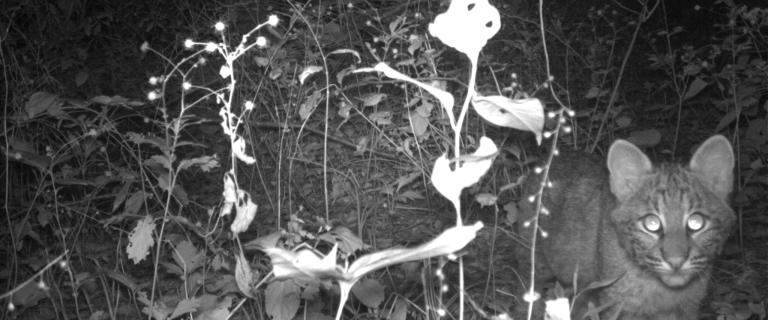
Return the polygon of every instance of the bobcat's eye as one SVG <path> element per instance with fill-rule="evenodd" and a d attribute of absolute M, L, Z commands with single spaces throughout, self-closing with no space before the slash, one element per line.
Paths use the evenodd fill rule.
<path fill-rule="evenodd" d="M 705 218 L 701 213 L 695 212 L 689 216 L 686 223 L 687 227 L 690 231 L 697 231 L 702 230 L 705 224 Z"/>
<path fill-rule="evenodd" d="M 655 233 L 659 232 L 661 230 L 662 224 L 660 219 L 658 215 L 653 214 L 649 214 L 642 218 L 642 223 L 644 228 L 649 231 Z"/>

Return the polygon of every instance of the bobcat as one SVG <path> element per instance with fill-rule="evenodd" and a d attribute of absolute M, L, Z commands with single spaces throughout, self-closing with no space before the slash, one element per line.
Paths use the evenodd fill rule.
<path fill-rule="evenodd" d="M 733 182 L 734 155 L 729 141 L 720 134 L 708 139 L 696 150 L 687 166 L 672 164 L 653 165 L 647 156 L 633 144 L 623 140 L 616 140 L 609 149 L 606 166 L 592 155 L 566 151 L 552 163 L 549 173 L 550 186 L 544 190 L 543 205 L 550 214 L 539 218 L 541 229 L 549 235 L 538 239 L 536 260 L 537 281 L 556 280 L 564 287 L 571 287 L 576 278 L 577 292 L 593 284 L 602 284 L 576 296 L 574 307 L 575 320 L 583 318 L 588 302 L 597 308 L 601 319 L 698 319 L 700 303 L 706 293 L 713 260 L 720 251 L 736 218 L 727 201 Z M 543 182 L 538 178 L 529 179 L 524 188 L 524 197 L 536 193 Z M 535 210 L 534 204 L 523 200 L 522 221 L 531 221 Z M 517 261 L 530 261 L 530 251 L 520 250 Z M 529 239 L 533 228 L 520 226 L 520 234 Z"/>

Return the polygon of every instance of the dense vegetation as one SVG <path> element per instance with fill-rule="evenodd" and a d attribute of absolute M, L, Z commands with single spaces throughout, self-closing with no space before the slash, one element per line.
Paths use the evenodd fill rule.
<path fill-rule="evenodd" d="M 275 280 L 270 273 L 276 257 L 263 252 L 272 245 L 287 249 L 310 247 L 325 255 L 338 243 L 339 261 L 354 261 L 368 253 L 398 246 L 413 247 L 430 240 L 455 222 L 452 205 L 438 194 L 429 179 L 436 158 L 453 151 L 453 130 L 437 99 L 419 87 L 362 70 L 380 62 L 464 100 L 470 75 L 468 59 L 429 34 L 429 23 L 448 7 L 448 1 L 228 1 L 0 1 L 0 62 L 2 73 L 3 222 L 0 226 L 0 282 L 5 319 L 132 319 L 137 318 L 236 319 L 330 319 L 337 312 L 339 289 L 325 281 Z M 734 143 L 738 161 L 732 205 L 740 220 L 716 270 L 706 312 L 727 319 L 765 319 L 768 301 L 768 79 L 768 5 L 759 1 L 560 1 L 492 1 L 501 14 L 501 30 L 480 53 L 475 91 L 485 95 L 501 95 L 514 99 L 537 97 L 546 107 L 545 139 L 555 130 L 558 145 L 601 154 L 614 138 L 629 139 L 658 159 L 686 158 L 697 143 L 718 132 Z M 509 232 L 516 221 L 520 181 L 542 154 L 532 133 L 490 125 L 471 110 L 461 129 L 462 152 L 476 149 L 482 136 L 488 136 L 500 147 L 489 173 L 463 193 L 462 219 L 468 223 L 483 220 L 485 227 L 463 252 L 467 318 L 488 318 L 511 311 L 523 299 L 512 294 L 526 278 L 510 267 L 509 247 L 520 241 Z M 365 275 L 352 290 L 353 300 L 345 305 L 344 318 L 427 319 L 446 312 L 458 319 L 459 264 L 442 258 L 396 264 Z M 256 217 L 244 224 L 228 212 L 234 207 Z M 237 59 L 224 59 L 223 52 L 238 52 Z"/>

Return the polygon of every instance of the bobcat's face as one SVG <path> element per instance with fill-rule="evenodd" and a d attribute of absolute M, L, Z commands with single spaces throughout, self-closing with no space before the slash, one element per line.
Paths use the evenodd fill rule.
<path fill-rule="evenodd" d="M 726 239 L 734 219 L 734 214 L 724 201 L 702 184 L 694 173 L 679 166 L 662 166 L 642 179 L 635 194 L 625 199 L 611 215 L 622 246 L 636 266 L 655 276 L 668 287 L 675 288 L 684 287 L 699 275 L 705 275 Z"/>

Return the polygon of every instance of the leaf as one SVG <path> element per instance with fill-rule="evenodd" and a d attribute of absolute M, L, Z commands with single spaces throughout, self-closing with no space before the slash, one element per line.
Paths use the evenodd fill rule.
<path fill-rule="evenodd" d="M 268 66 L 270 61 L 269 59 L 270 58 L 257 56 L 258 57 L 254 57 L 254 60 L 259 67 L 264 67 Z"/>
<path fill-rule="evenodd" d="M 243 249 L 246 250 L 254 249 L 255 250 L 262 250 L 266 248 L 275 248 L 282 235 L 282 231 L 276 231 L 270 234 L 255 239 L 248 242 L 243 245 Z"/>
<path fill-rule="evenodd" d="M 153 318 L 159 320 L 164 320 L 168 319 L 168 315 L 173 311 L 165 305 L 162 301 L 155 300 L 154 305 L 150 306 L 150 301 L 146 296 L 146 292 L 139 292 L 137 298 L 141 302 L 146 306 L 142 309 L 142 313 L 149 315 Z"/>
<path fill-rule="evenodd" d="M 410 117 L 409 117 L 413 134 L 418 137 L 423 135 L 427 131 L 429 123 L 428 119 L 422 116 L 418 112 L 414 111 L 409 113 Z"/>
<path fill-rule="evenodd" d="M 294 278 L 301 281 L 312 282 L 320 280 L 344 278 L 343 270 L 336 263 L 336 255 L 339 247 L 335 245 L 326 256 L 309 247 L 305 246 L 301 246 L 292 251 L 280 248 L 265 248 L 264 251 L 270 258 L 272 263 L 274 276 L 278 279 Z"/>
<path fill-rule="evenodd" d="M 193 319 L 198 320 L 226 320 L 230 319 L 229 305 L 220 304 L 220 305 L 213 309 L 203 311 Z M 225 300 L 229 299 L 231 304 L 231 298 L 227 297 Z"/>
<path fill-rule="evenodd" d="M 639 130 L 631 132 L 630 136 L 626 140 L 638 146 L 653 146 L 657 145 L 660 141 L 662 136 L 658 130 L 654 129 L 650 129 L 646 130 Z"/>
<path fill-rule="evenodd" d="M 299 76 L 300 84 L 302 84 L 303 85 L 305 80 L 312 75 L 323 70 L 323 67 L 319 66 L 306 66 L 302 71 Z"/>
<path fill-rule="evenodd" d="M 162 150 L 167 149 L 165 140 L 158 137 L 154 136 L 147 137 L 141 134 L 133 132 L 127 132 L 126 136 L 128 140 L 136 144 L 143 144 L 145 143 L 150 144 Z"/>
<path fill-rule="evenodd" d="M 12 304 L 19 306 L 24 306 L 29 307 L 37 305 L 39 301 L 47 297 L 47 293 L 38 286 L 38 282 L 34 281 L 30 281 L 21 287 L 16 291 L 12 294 Z"/>
<path fill-rule="evenodd" d="M 46 156 L 40 155 L 34 152 L 30 152 L 17 150 L 8 151 L 4 147 L 0 147 L 0 148 L 6 156 L 8 160 L 14 161 L 18 161 L 25 164 L 29 165 L 43 172 L 48 171 L 51 161 L 51 159 Z"/>
<path fill-rule="evenodd" d="M 190 159 L 184 159 L 180 161 L 178 168 L 179 172 L 193 166 L 197 166 L 204 172 L 209 172 L 213 168 L 219 167 L 219 162 L 217 156 L 215 155 L 213 156 L 202 156 Z"/>
<path fill-rule="evenodd" d="M 632 118 L 627 116 L 622 116 L 615 120 L 618 127 L 623 128 L 625 128 L 629 126 L 632 122 Z"/>
<path fill-rule="evenodd" d="M 353 55 L 356 59 L 357 63 L 361 63 L 362 60 L 360 54 L 356 50 L 348 49 L 338 49 L 328 53 L 327 57 L 328 56 L 329 56 L 337 54 L 349 54 Z"/>
<path fill-rule="evenodd" d="M 363 97 L 363 102 L 362 100 L 363 107 L 369 107 L 378 105 L 387 95 L 383 93 L 373 93 L 375 94 L 370 94 Z"/>
<path fill-rule="evenodd" d="M 236 216 L 230 227 L 230 229 L 235 235 L 247 230 L 254 218 L 258 208 L 258 205 L 252 202 L 251 197 L 245 190 L 238 189 L 238 200 L 235 204 L 236 212 Z"/>
<path fill-rule="evenodd" d="M 300 288 L 291 280 L 285 280 L 283 281 L 276 281 L 267 286 L 265 293 L 265 305 L 267 314 L 274 320 L 290 320 L 295 316 L 298 310 L 300 301 Z"/>
<path fill-rule="evenodd" d="M 737 116 L 741 114 L 741 105 L 737 103 L 737 106 L 724 115 L 720 120 L 717 125 L 714 132 L 719 132 L 729 125 L 735 121 Z"/>
<path fill-rule="evenodd" d="M 420 82 L 392 68 L 385 63 L 381 62 L 374 67 L 374 70 L 383 73 L 388 77 L 408 82 L 416 85 L 427 91 L 438 99 L 450 118 L 452 126 L 455 122 L 453 112 L 454 103 L 455 101 L 453 96 L 448 92 L 435 86 Z M 364 68 L 357 71 L 359 72 L 370 71 Z"/>
<path fill-rule="evenodd" d="M 486 120 L 496 125 L 531 132 L 535 134 L 537 142 L 541 145 L 544 122 L 544 107 L 538 99 L 523 99 L 513 100 L 503 96 L 490 96 L 486 97 L 476 96 L 472 100 L 472 104 L 476 111 L 480 115 Z"/>
<path fill-rule="evenodd" d="M 235 277 L 237 285 L 241 292 L 247 296 L 247 297 L 254 298 L 252 291 L 252 286 L 254 282 L 254 273 L 250 266 L 250 265 L 242 252 L 236 256 L 236 260 Z"/>
<path fill-rule="evenodd" d="M 394 320 L 406 320 L 407 313 L 409 304 L 403 300 L 401 299 L 397 299 L 397 301 L 394 306 L 394 308 L 387 319 Z"/>
<path fill-rule="evenodd" d="M 431 180 L 436 189 L 445 197 L 452 202 L 459 209 L 459 197 L 463 189 L 477 182 L 489 169 L 498 150 L 493 141 L 486 137 L 481 137 L 477 150 L 470 156 L 473 160 L 463 161 L 460 167 L 458 162 L 455 170 L 451 170 L 451 164 L 446 155 L 442 156 L 436 160 L 432 171 Z"/>
<path fill-rule="evenodd" d="M 246 146 L 245 139 L 238 135 L 235 139 L 232 145 L 232 151 L 236 157 L 245 163 L 250 165 L 255 163 L 256 159 L 248 155 L 246 151 Z"/>
<path fill-rule="evenodd" d="M 169 171 L 172 170 L 172 164 L 170 160 L 167 156 L 158 154 L 154 155 L 153 155 L 148 159 L 143 162 L 147 165 L 158 164 Z M 163 189 L 167 190 L 167 186 Z"/>
<path fill-rule="evenodd" d="M 316 108 L 323 96 L 322 90 L 315 90 L 300 106 L 299 111 L 299 115 L 302 120 L 306 120 Z"/>
<path fill-rule="evenodd" d="M 695 78 L 693 82 L 689 85 L 688 90 L 683 97 L 683 101 L 687 100 L 695 96 L 703 89 L 707 86 L 707 83 L 699 77 Z"/>
<path fill-rule="evenodd" d="M 86 70 L 82 69 L 80 70 L 79 70 L 74 79 L 76 87 L 80 87 L 81 86 L 88 80 L 89 76 L 88 72 Z"/>
<path fill-rule="evenodd" d="M 483 223 L 479 221 L 472 225 L 462 225 L 453 227 L 446 230 L 432 240 L 426 243 L 411 249 L 404 249 L 398 248 L 385 250 L 364 255 L 360 257 L 349 267 L 348 272 L 352 279 L 357 279 L 371 271 L 391 265 L 409 261 L 420 260 L 443 255 L 451 254 L 462 249 L 471 241 L 476 237 L 477 231 L 483 227 Z"/>
<path fill-rule="evenodd" d="M 493 37 L 500 29 L 501 25 L 500 16 L 496 8 L 489 4 L 487 0 L 471 1 L 471 6 L 467 6 L 468 1 L 451 1 L 448 10 L 443 13 L 438 15 L 428 27 L 429 32 L 446 44 L 465 54 L 469 57 L 473 64 L 476 64 L 479 53 L 489 39 Z"/>
<path fill-rule="evenodd" d="M 351 290 L 352 294 L 365 305 L 370 308 L 378 308 L 384 300 L 385 296 L 384 288 L 379 282 L 374 279 L 363 279 L 354 284 Z"/>
<path fill-rule="evenodd" d="M 605 96 L 608 92 L 608 90 L 601 90 L 601 88 L 594 86 L 596 87 L 591 87 L 585 95 L 584 98 L 589 99 L 597 98 L 600 97 Z"/>
<path fill-rule="evenodd" d="M 184 240 L 177 245 L 174 250 L 173 259 L 178 266 L 188 274 L 194 271 L 201 266 L 204 258 L 204 254 L 197 249 L 189 240 Z"/>
<path fill-rule="evenodd" d="M 149 254 L 149 250 L 154 244 L 153 231 L 155 227 L 154 219 L 148 215 L 144 219 L 137 221 L 136 225 L 129 235 L 129 245 L 125 248 L 129 258 L 133 260 L 134 264 L 138 264 L 140 262 Z"/>
<path fill-rule="evenodd" d="M 124 211 L 123 209 L 123 214 L 131 215 L 138 214 L 139 210 L 144 203 L 144 201 L 149 195 L 143 191 L 139 190 L 131 194 L 131 195 L 125 202 Z"/>
<path fill-rule="evenodd" d="M 124 182 L 120 189 L 115 196 L 115 198 L 113 201 L 113 207 L 111 212 L 115 212 L 123 202 L 124 202 L 133 183 L 131 182 Z"/>
<path fill-rule="evenodd" d="M 25 110 L 29 119 L 30 119 L 56 105 L 61 103 L 61 99 L 58 95 L 40 91 L 35 93 L 31 95 L 29 99 L 25 105 Z"/>
<path fill-rule="evenodd" d="M 569 302 L 567 298 L 556 298 L 558 299 L 549 300 L 545 302 L 545 313 L 546 311 L 545 319 L 552 320 L 570 320 L 570 309 Z"/>
<path fill-rule="evenodd" d="M 396 200 L 399 202 L 404 202 L 416 200 L 421 200 L 425 199 L 424 195 L 421 192 L 413 190 L 407 190 L 398 194 Z"/>
<path fill-rule="evenodd" d="M 495 205 L 498 199 L 496 195 L 488 193 L 480 193 L 475 196 L 475 201 L 482 206 L 480 207 L 482 208 L 487 206 L 491 206 Z"/>
<path fill-rule="evenodd" d="M 196 312 L 198 307 L 199 307 L 199 303 L 196 298 L 190 298 L 192 299 L 187 298 L 182 300 L 177 304 L 169 318 L 172 319 L 187 313 L 191 313 Z"/>
<path fill-rule="evenodd" d="M 364 243 L 362 239 L 360 238 L 349 229 L 345 227 L 341 226 L 337 226 L 328 233 L 334 237 L 335 241 L 330 242 L 333 243 L 339 243 L 339 248 L 344 252 L 350 254 L 356 251 L 361 250 L 365 250 L 371 247 Z"/>
<path fill-rule="evenodd" d="M 392 116 L 391 112 L 387 111 L 378 111 L 380 112 L 375 112 L 369 115 L 370 120 L 376 124 L 381 126 L 390 125 L 392 124 L 391 118 Z"/>

